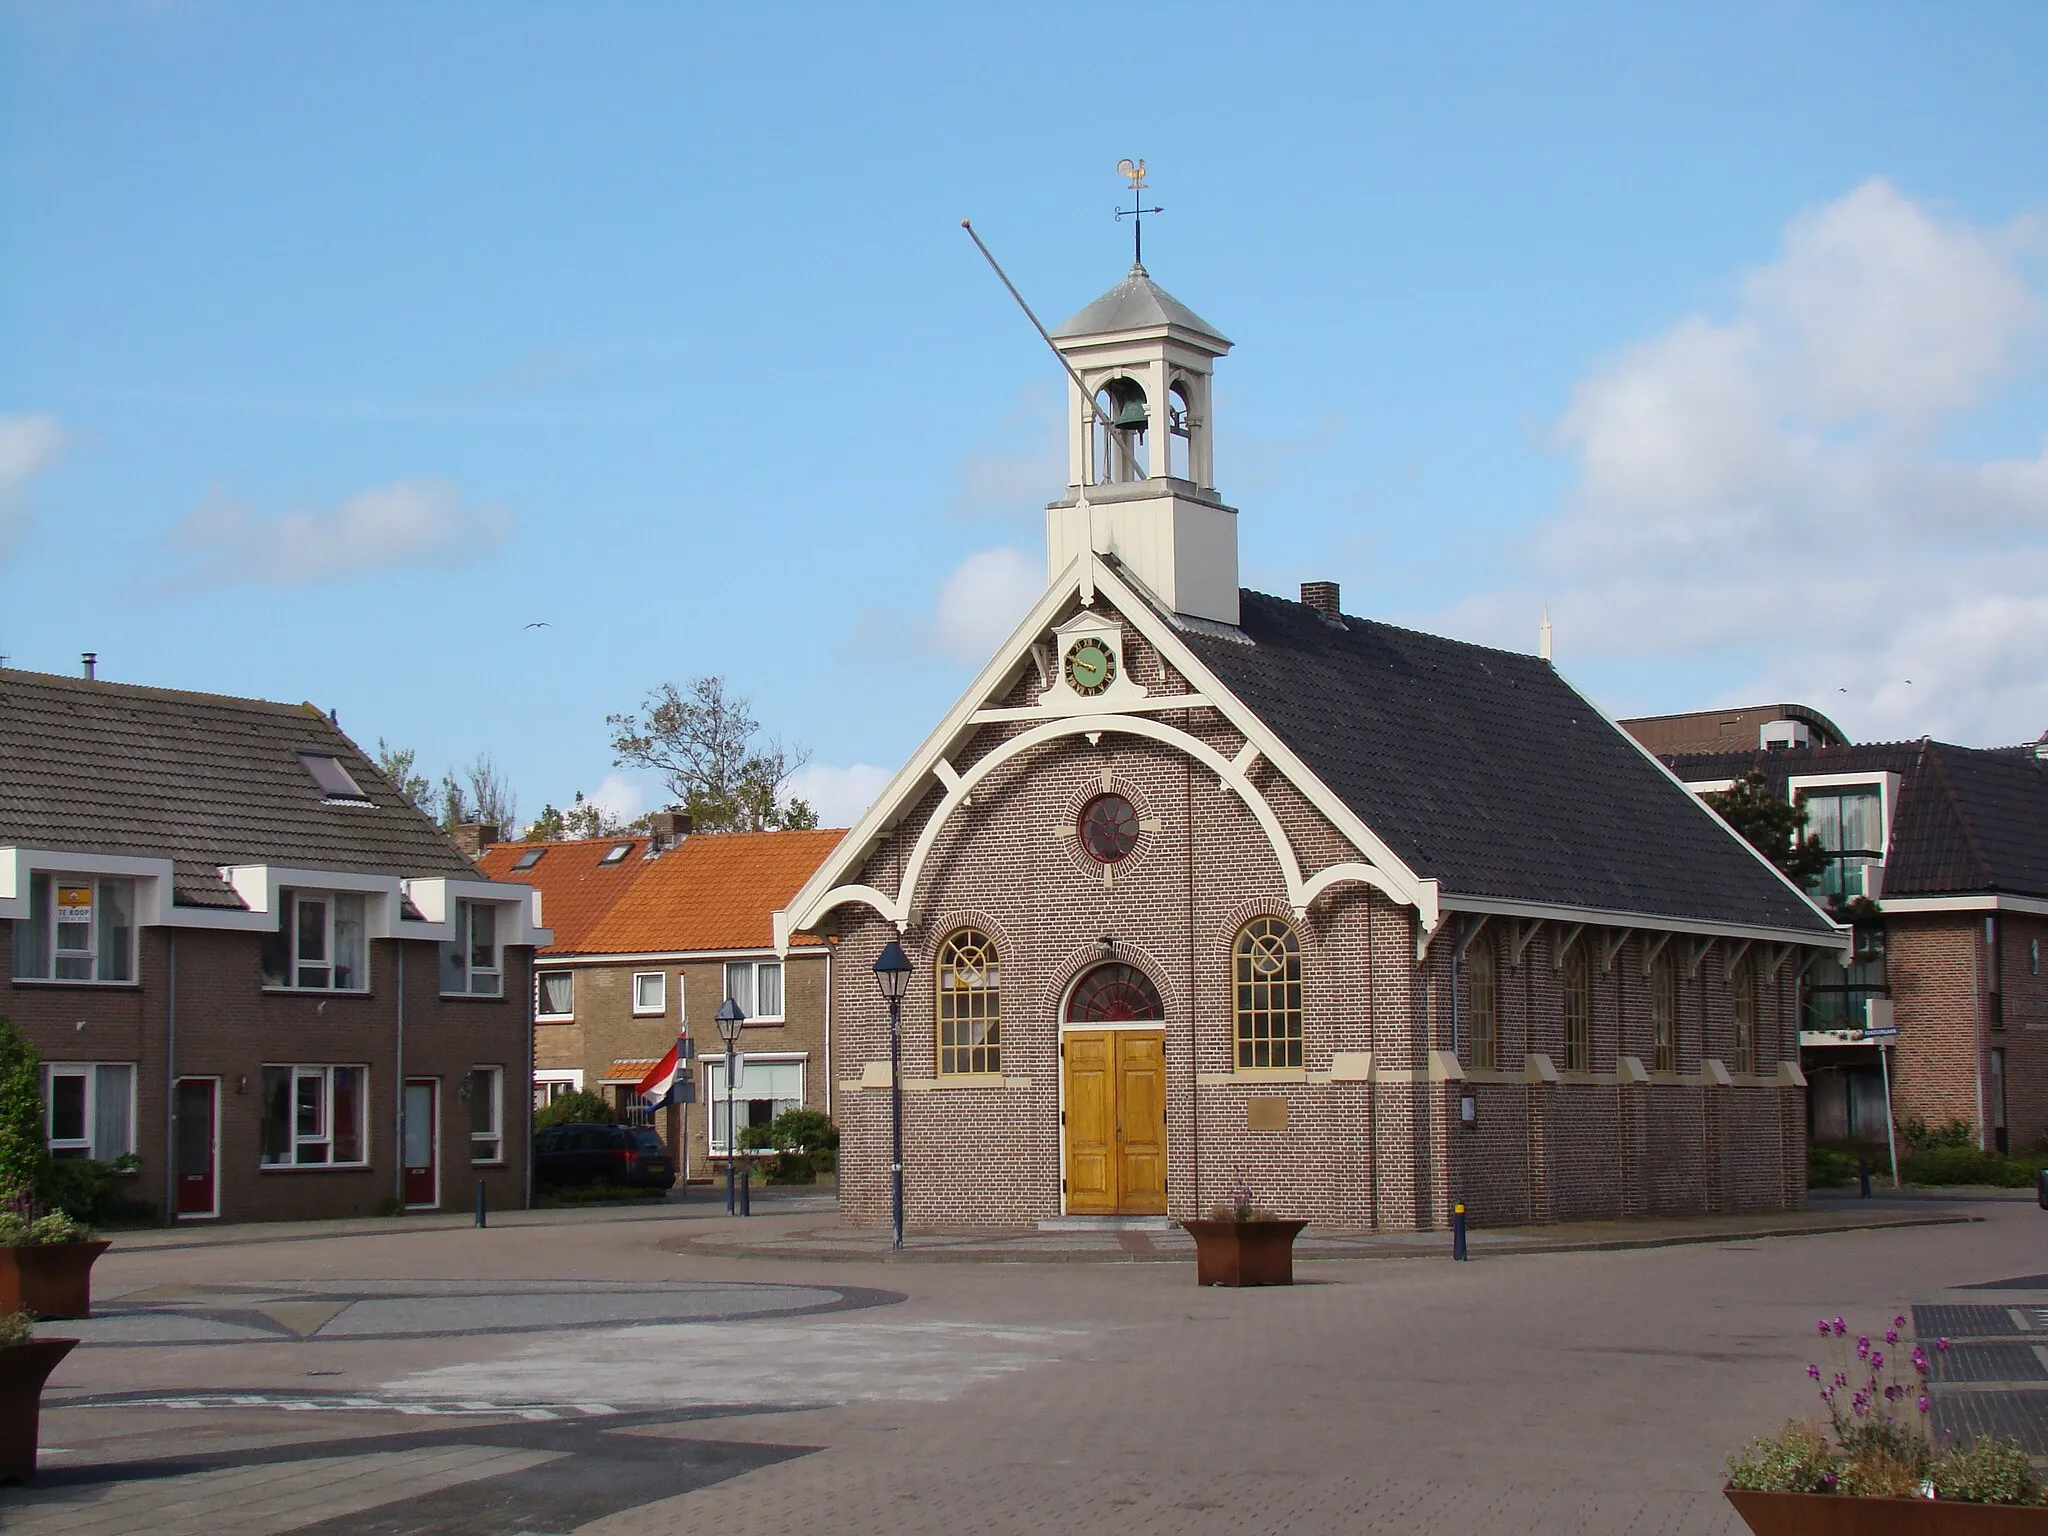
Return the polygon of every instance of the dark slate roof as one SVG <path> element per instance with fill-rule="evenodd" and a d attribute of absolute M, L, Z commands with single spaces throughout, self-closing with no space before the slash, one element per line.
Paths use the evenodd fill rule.
<path fill-rule="evenodd" d="M 1885 771 L 1901 775 L 1900 794 L 1894 811 L 1884 887 L 1886 897 L 1991 892 L 2048 896 L 2048 767 L 2028 748 L 1970 748 L 1925 740 L 1727 754 L 1686 754 L 1668 759 L 1679 776 L 1691 782 L 1740 778 L 1752 771 L 1763 773 L 1776 793 L 1784 795 L 1788 778 L 1805 775 Z"/>
<path fill-rule="evenodd" d="M 1440 882 L 1446 897 L 1492 898 L 1635 915 L 1828 934 L 1829 923 L 1542 660 L 1351 617 L 1335 625 L 1304 605 L 1246 590 L 1241 595 L 1241 640 L 1196 631 L 1184 637 L 1204 662 L 1411 870 Z"/>
<path fill-rule="evenodd" d="M 473 864 L 435 825 L 402 797 L 352 740 L 316 708 L 0 669 L 0 845 L 172 858 L 178 903 L 236 908 L 240 901 L 215 873 L 221 865 L 260 864 L 417 876 L 476 876 Z M 329 803 L 297 757 L 301 751 L 334 756 L 368 797 L 368 803 Z"/>
<path fill-rule="evenodd" d="M 1142 266 L 1134 266 L 1124 280 L 1053 331 L 1054 338 L 1068 339 L 1152 329 L 1164 326 L 1178 327 L 1227 348 L 1232 344 L 1216 329 L 1150 279 Z"/>

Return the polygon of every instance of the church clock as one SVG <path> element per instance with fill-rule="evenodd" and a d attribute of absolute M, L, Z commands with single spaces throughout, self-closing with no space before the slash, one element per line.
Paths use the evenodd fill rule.
<path fill-rule="evenodd" d="M 1075 692 L 1084 696 L 1098 695 L 1114 681 L 1116 673 L 1115 660 L 1110 650 L 1100 639 L 1089 637 L 1077 641 L 1066 652 L 1064 669 L 1067 682 Z"/>

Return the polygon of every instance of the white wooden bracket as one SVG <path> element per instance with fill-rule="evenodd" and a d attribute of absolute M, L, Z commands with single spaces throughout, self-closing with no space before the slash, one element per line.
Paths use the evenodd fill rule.
<path fill-rule="evenodd" d="M 1652 943 L 1646 939 L 1642 961 L 1642 973 L 1646 978 L 1650 975 L 1655 961 L 1674 937 L 1671 931 L 1666 931 L 1659 934 Z"/>
<path fill-rule="evenodd" d="M 1578 940 L 1584 931 L 1585 924 L 1574 924 L 1563 931 L 1563 936 L 1554 944 L 1552 959 L 1553 969 L 1561 971 L 1565 955 Z"/>

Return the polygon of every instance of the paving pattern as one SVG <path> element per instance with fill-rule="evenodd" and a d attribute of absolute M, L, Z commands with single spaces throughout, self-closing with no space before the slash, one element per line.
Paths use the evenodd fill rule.
<path fill-rule="evenodd" d="M 1967 1442 L 1986 1435 L 2014 1439 L 2039 1462 L 2048 1463 L 2048 1303 L 2017 1295 L 2011 1305 L 1925 1304 L 1911 1308 L 1916 1338 L 1934 1358 L 1932 1428 L 1939 1439 Z M 1944 1352 L 1932 1349 L 1934 1341 L 1946 1337 L 1950 1345 Z M 2024 1277 L 2038 1282 L 2048 1292 L 2048 1276 Z M 2001 1282 L 1997 1289 L 2018 1290 L 2013 1282 Z"/>

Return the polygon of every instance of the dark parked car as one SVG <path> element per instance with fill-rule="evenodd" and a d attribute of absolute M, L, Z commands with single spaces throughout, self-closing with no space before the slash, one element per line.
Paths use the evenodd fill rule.
<path fill-rule="evenodd" d="M 675 1164 L 654 1129 L 597 1123 L 577 1123 L 544 1129 L 534 1137 L 535 1179 L 537 1184 L 563 1186 L 597 1186 L 612 1185 L 664 1189 L 672 1187 L 676 1180 Z"/>

